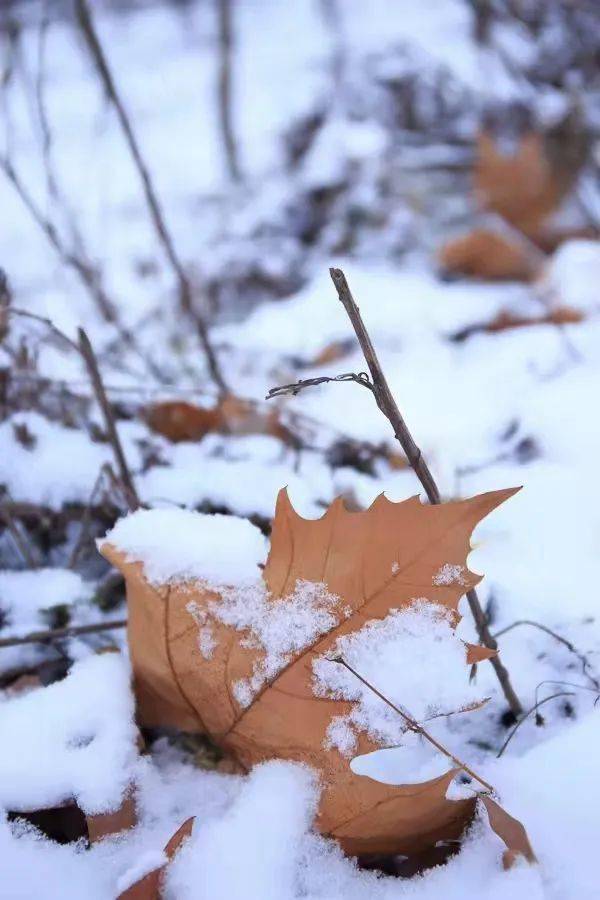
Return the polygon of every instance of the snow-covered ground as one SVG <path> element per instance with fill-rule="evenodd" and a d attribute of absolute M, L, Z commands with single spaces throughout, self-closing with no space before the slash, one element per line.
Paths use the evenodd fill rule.
<path fill-rule="evenodd" d="M 320 790 L 308 768 L 270 761 L 244 777 L 199 767 L 183 744 L 159 736 L 142 758 L 136 748 L 124 634 L 70 638 L 56 651 L 40 644 L 0 649 L 0 672 L 6 677 L 60 656 L 76 662 L 66 679 L 13 694 L 7 677 L 0 707 L 1 897 L 111 898 L 161 862 L 163 845 L 185 819 L 196 816 L 192 835 L 167 871 L 166 896 L 178 900 L 402 900 L 464 897 L 590 900 L 599 896 L 595 851 L 600 815 L 598 680 L 600 676 L 600 507 L 598 395 L 600 386 L 600 250 L 597 243 L 572 242 L 551 262 L 543 285 L 439 281 L 430 252 L 441 232 L 468 205 L 445 194 L 429 235 L 422 211 L 438 204 L 434 186 L 404 171 L 395 212 L 350 250 L 331 233 L 302 258 L 298 282 L 283 299 L 268 291 L 220 310 L 212 335 L 233 392 L 261 404 L 269 388 L 301 379 L 366 369 L 327 271 L 330 264 L 343 267 L 401 409 L 447 500 L 520 484 L 523 488 L 475 531 L 469 568 L 486 575 L 479 592 L 495 634 L 518 620 L 536 621 L 564 639 L 526 623 L 499 636 L 500 651 L 525 710 L 552 694 L 563 693 L 522 724 L 499 760 L 495 757 L 511 731 L 506 702 L 489 663 L 479 665 L 472 693 L 491 700 L 478 712 L 444 726 L 444 735 L 497 789 L 505 808 L 524 823 L 540 863 L 501 870 L 501 843 L 480 817 L 451 861 L 412 879 L 367 872 L 311 828 Z M 53 135 L 52 154 L 64 193 L 124 322 L 175 382 L 167 387 L 149 379 L 139 358 L 109 351 L 114 335 L 76 279 L 60 263 L 8 181 L 0 175 L 0 264 L 9 276 L 15 306 L 49 318 L 72 338 L 83 324 L 99 353 L 109 394 L 119 406 L 119 431 L 141 501 L 164 510 L 172 531 L 174 557 L 193 550 L 194 533 L 178 534 L 176 505 L 232 513 L 266 525 L 284 484 L 299 514 L 318 518 L 337 494 L 364 509 L 382 492 L 395 501 L 422 492 L 414 473 L 385 459 L 395 440 L 370 393 L 351 383 L 328 384 L 267 404 L 307 439 L 301 451 L 270 434 L 211 435 L 174 444 L 149 429 L 142 408 L 158 399 L 178 398 L 208 406 L 214 393 L 204 375 L 200 351 L 177 306 L 170 270 L 161 257 L 122 137 L 69 23 L 53 24 L 45 41 L 45 101 Z M 370 158 L 390 159 L 389 134 L 374 113 L 360 124 L 336 113 L 298 171 L 282 167 L 282 132 L 328 94 L 331 38 L 316 1 L 237 3 L 237 126 L 242 164 L 249 177 L 245 188 L 228 188 L 214 116 L 214 17 L 209 3 L 98 16 L 99 25 L 183 260 L 197 266 L 199 278 L 234 268 L 266 222 L 274 225 L 263 270 L 278 274 L 297 251 L 281 237 L 288 202 L 310 187 L 332 186 L 345 165 L 356 179 L 354 200 L 361 211 L 378 202 L 370 179 Z M 41 394 L 0 422 L 0 477 L 11 503 L 42 507 L 52 530 L 65 508 L 85 508 L 112 449 L 94 436 L 103 421 L 94 405 L 66 416 L 57 390 Z M 503 96 L 517 89 L 471 42 L 466 3 L 441 0 L 426 11 L 406 0 L 391 15 L 389 3 L 345 0 L 343 20 L 347 52 L 357 70 L 369 55 L 406 42 L 419 60 L 440 67 L 468 91 Z M 27 570 L 5 532 L 2 555 L 15 571 L 0 571 L 0 638 L 58 625 L 66 605 L 73 626 L 126 615 L 123 601 L 106 610 L 95 595 L 103 564 L 90 546 L 70 570 L 80 526 L 70 518 L 59 536 L 33 546 L 44 567 Z M 22 70 L 2 97 L 10 157 L 44 210 L 53 209 L 46 194 L 33 92 L 39 51 L 36 3 L 22 37 Z M 132 831 L 93 845 L 55 843 L 11 814 L 41 809 L 74 798 L 89 815 L 116 807 L 131 782 L 137 785 L 139 823 Z M 28 368 L 1 351 L 20 377 L 59 379 L 74 396 L 89 397 L 86 375 L 75 353 L 61 342 L 47 342 L 43 325 L 12 317 L 10 343 L 26 340 L 36 362 Z M 420 697 L 425 711 L 444 680 L 426 670 L 427 647 L 412 655 L 413 667 L 405 684 L 388 643 L 388 688 Z M 501 312 L 538 317 L 548 303 L 582 310 L 582 322 L 487 332 L 484 327 Z M 385 448 L 360 467 L 338 449 L 348 440 Z M 475 627 L 463 597 L 458 637 L 477 643 Z M 236 552 L 217 543 L 204 549 L 209 569 Z M 314 363 L 323 349 L 345 345 L 334 363 Z M 122 648 L 123 655 L 93 653 L 107 641 Z M 113 495 L 103 524 L 107 529 L 120 504 Z"/>

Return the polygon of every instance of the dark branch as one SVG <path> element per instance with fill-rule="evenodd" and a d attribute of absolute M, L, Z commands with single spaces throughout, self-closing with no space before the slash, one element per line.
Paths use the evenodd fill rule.
<path fill-rule="evenodd" d="M 513 728 L 507 737 L 497 754 L 497 758 L 501 757 L 512 739 L 521 725 L 535 712 L 543 705 L 551 700 L 561 697 L 568 696 L 574 696 L 575 692 L 557 692 L 535 703 L 522 717 Z"/>
<path fill-rule="evenodd" d="M 76 13 L 81 31 L 104 90 L 115 111 L 133 161 L 139 175 L 150 218 L 164 253 L 171 267 L 178 285 L 181 309 L 195 322 L 211 376 L 220 393 L 224 394 L 229 392 L 216 355 L 209 338 L 207 325 L 199 311 L 194 306 L 191 285 L 177 251 L 151 178 L 149 169 L 143 156 L 129 116 L 122 100 L 93 20 L 91 9 L 88 0 L 76 0 Z"/>
<path fill-rule="evenodd" d="M 4 638 L 0 638 L 0 649 L 15 646 L 34 643 L 44 643 L 71 638 L 77 636 L 101 632 L 126 627 L 128 621 L 123 619 L 103 622 L 81 626 L 71 626 L 63 628 L 36 632 L 32 632 L 22 637 Z"/>
<path fill-rule="evenodd" d="M 301 391 L 307 388 L 320 385 L 325 383 L 342 382 L 353 382 L 361 385 L 373 391 L 373 386 L 366 372 L 359 373 L 345 373 L 335 376 L 322 376 L 309 379 L 302 379 L 297 382 L 283 385 L 270 389 L 265 399 L 268 400 L 280 396 L 291 395 L 295 396 Z"/>
<path fill-rule="evenodd" d="M 139 509 L 140 503 L 126 459 L 118 433 L 112 408 L 108 400 L 99 369 L 96 357 L 88 337 L 84 329 L 79 328 L 79 348 L 86 365 L 96 397 L 102 412 L 109 440 L 112 447 L 122 486 L 130 510 Z"/>
<path fill-rule="evenodd" d="M 600 691 L 600 682 L 590 671 L 592 667 L 586 655 L 576 648 L 570 641 L 548 627 L 533 620 L 527 620 L 523 619 L 514 622 L 494 634 L 495 639 L 499 638 L 517 627 L 526 626 L 537 628 L 550 636 L 563 645 L 573 654 L 578 658 L 582 665 L 582 672 L 592 683 L 596 689 Z"/>

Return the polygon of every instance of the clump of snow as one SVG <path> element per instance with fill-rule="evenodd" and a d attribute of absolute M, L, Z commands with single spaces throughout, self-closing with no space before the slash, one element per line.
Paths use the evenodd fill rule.
<path fill-rule="evenodd" d="M 6 485 L 13 499 L 57 508 L 68 502 L 88 502 L 89 495 L 103 465 L 110 461 L 110 449 L 107 444 L 94 443 L 84 431 L 64 427 L 35 412 L 20 412 L 0 424 L 0 483 Z"/>
<path fill-rule="evenodd" d="M 246 897 L 271 899 L 296 896 L 297 865 L 294 850 L 311 826 L 318 798 L 317 782 L 311 769 L 296 764 L 274 761 L 256 767 L 251 773 L 232 808 L 219 821 L 206 823 L 197 820 L 191 837 L 182 848 L 169 868 L 166 886 L 168 895 L 183 900 L 229 900 Z"/>
<path fill-rule="evenodd" d="M 437 751 L 421 736 L 413 732 L 407 732 L 402 738 L 401 746 L 381 749 L 354 757 L 350 762 L 350 767 L 355 774 L 365 776 L 386 784 L 399 785 L 423 782 L 443 775 L 454 765 L 445 755 Z"/>
<path fill-rule="evenodd" d="M 600 280 L 600 242 L 591 240 L 570 240 L 561 245 L 553 255 L 542 283 L 542 289 L 550 294 L 550 298 L 554 303 L 574 308 L 586 312 L 597 311 L 600 307 L 600 297 L 598 291 Z"/>
<path fill-rule="evenodd" d="M 444 608 L 421 598 L 404 609 L 391 611 L 383 620 L 370 621 L 358 631 L 340 638 L 330 656 L 339 656 L 397 706 L 419 723 L 458 711 L 483 700 L 477 688 L 469 683 L 464 644 L 455 634 L 449 614 Z M 415 752 L 418 758 L 421 739 L 412 733 L 407 733 L 405 720 L 380 699 L 345 667 L 323 656 L 313 661 L 314 689 L 317 695 L 357 701 L 348 717 L 334 717 L 324 743 L 329 747 L 335 747 L 348 757 L 354 750 L 357 730 L 365 730 L 373 739 L 389 744 L 401 742 L 407 756 Z"/>
<path fill-rule="evenodd" d="M 434 585 L 438 586 L 454 584 L 465 585 L 465 579 L 464 574 L 465 570 L 464 566 L 456 564 L 444 563 L 433 577 L 432 581 Z"/>
<path fill-rule="evenodd" d="M 119 806 L 132 779 L 137 758 L 137 730 L 133 721 L 134 705 L 129 686 L 129 669 L 124 657 L 117 653 L 104 653 L 76 662 L 65 680 L 0 703 L 0 768 L 3 775 L 0 785 L 0 808 L 25 811 L 54 806 L 73 798 L 85 812 L 98 813 L 113 810 Z"/>
<path fill-rule="evenodd" d="M 231 688 L 240 706 L 247 706 L 264 684 L 273 679 L 296 654 L 313 644 L 322 635 L 333 629 L 351 611 L 342 605 L 339 597 L 329 592 L 325 584 L 298 579 L 293 591 L 285 597 L 273 599 L 262 580 L 234 588 L 221 588 L 219 600 L 210 600 L 204 611 L 193 601 L 188 606 L 188 610 L 200 626 L 198 641 L 201 654 L 208 659 L 214 650 L 214 639 L 210 630 L 210 618 L 245 633 L 240 645 L 262 651 L 254 664 L 252 677 L 236 681 Z"/>
<path fill-rule="evenodd" d="M 258 573 L 258 565 L 264 561 L 266 554 L 266 541 L 260 530 L 246 519 L 218 514 L 208 515 L 181 509 L 163 508 L 137 511 L 121 519 L 105 536 L 104 540 L 123 552 L 129 561 L 143 563 L 145 577 L 154 585 L 191 579 L 201 579 L 210 585 L 238 585 L 254 581 Z"/>

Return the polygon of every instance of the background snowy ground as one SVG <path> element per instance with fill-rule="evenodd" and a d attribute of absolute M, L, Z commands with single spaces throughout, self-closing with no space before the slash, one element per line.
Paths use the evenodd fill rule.
<path fill-rule="evenodd" d="M 214 12 L 210 4 L 146 5 L 120 12 L 99 6 L 98 23 L 180 251 L 197 284 L 211 287 L 200 296 L 230 385 L 239 395 L 261 401 L 270 387 L 297 379 L 365 368 L 352 342 L 341 360 L 319 366 L 319 351 L 352 335 L 327 273 L 328 265 L 343 266 L 401 408 L 447 498 L 521 484 L 524 489 L 477 529 L 469 567 L 486 575 L 480 591 L 494 633 L 519 619 L 535 619 L 571 642 L 589 660 L 591 676 L 574 653 L 539 628 L 520 626 L 500 638 L 501 653 L 526 708 L 570 682 L 584 687 L 544 705 L 544 725 L 528 719 L 498 762 L 494 756 L 509 733 L 505 702 L 489 666 L 479 666 L 477 687 L 492 699 L 482 712 L 455 726 L 456 746 L 498 787 L 505 806 L 525 823 L 541 865 L 501 872 L 499 842 L 478 822 L 455 859 L 415 880 L 366 873 L 310 829 L 316 793 L 308 772 L 275 762 L 246 778 L 206 769 L 213 763 L 181 741 L 159 736 L 141 762 L 135 750 L 124 658 L 93 652 L 108 643 L 123 647 L 123 632 L 0 650 L 4 694 L 0 708 L 0 804 L 7 813 L 43 808 L 74 796 L 92 813 L 109 807 L 132 776 L 140 786 L 140 824 L 133 832 L 86 849 L 82 842 L 59 845 L 12 816 L 1 822 L 2 897 L 112 897 L 155 863 L 166 840 L 187 816 L 197 816 L 195 833 L 169 871 L 167 894 L 177 898 L 350 898 L 517 897 L 556 899 L 597 897 L 598 769 L 599 714 L 594 707 L 600 636 L 597 607 L 600 525 L 598 391 L 600 387 L 600 256 L 596 244 L 569 245 L 551 262 L 545 290 L 586 314 L 582 323 L 455 337 L 506 310 L 533 316 L 540 314 L 542 286 L 440 281 L 432 250 L 472 216 L 465 165 L 481 98 L 518 96 L 524 89 L 493 56 L 473 44 L 468 4 L 446 0 L 422 6 L 344 0 L 342 16 L 350 85 L 341 99 L 331 93 L 332 38 L 318 3 L 237 3 L 236 122 L 245 186 L 232 188 L 227 181 L 214 113 Z M 209 404 L 212 394 L 196 339 L 176 306 L 172 277 L 161 256 L 121 134 L 68 17 L 58 7 L 45 38 L 43 91 L 52 133 L 53 164 L 66 201 L 61 210 L 47 194 L 35 88 L 40 60 L 40 5 L 28 2 L 13 13 L 24 24 L 16 48 L 4 42 L 3 146 L 39 203 L 65 235 L 75 220 L 125 324 L 171 379 L 168 387 L 150 379 L 140 359 L 121 347 L 77 280 L 56 256 L 8 180 L 0 176 L 0 263 L 9 277 L 14 306 L 47 317 L 70 336 L 83 324 L 96 347 L 140 498 L 149 505 L 181 505 L 248 516 L 267 529 L 278 489 L 286 483 L 298 512 L 316 517 L 339 492 L 363 508 L 383 490 L 393 501 L 420 492 L 415 475 L 378 457 L 358 466 L 347 439 L 392 447 L 391 431 L 367 392 L 350 383 L 313 388 L 281 404 L 286 421 L 298 423 L 310 449 L 297 450 L 268 435 L 210 435 L 200 442 L 172 443 L 148 429 L 142 409 L 162 397 Z M 0 430 L 0 481 L 39 567 L 28 569 L 6 529 L 1 538 L 0 637 L 124 616 L 123 591 L 106 589 L 107 570 L 91 541 L 124 510 L 119 496 L 103 485 L 86 544 L 73 560 L 83 515 L 103 465 L 113 459 L 79 359 L 38 324 L 12 316 L 1 366 L 13 369 Z M 391 69 L 447 83 L 451 135 L 433 132 L 425 141 L 393 127 L 374 73 Z M 301 117 L 324 108 L 327 121 L 302 163 L 290 164 L 284 136 Z M 564 93 L 549 87 L 534 96 L 543 117 L 560 107 Z M 14 680 L 25 671 L 52 685 L 14 696 Z M 507 30 L 502 38 L 510 53 L 531 53 L 525 37 Z M 421 98 L 424 120 L 441 118 L 426 87 Z M 459 634 L 477 641 L 466 603 Z M 380 191 L 382 171 L 393 173 L 391 194 Z M 321 213 L 315 241 L 306 237 Z"/>

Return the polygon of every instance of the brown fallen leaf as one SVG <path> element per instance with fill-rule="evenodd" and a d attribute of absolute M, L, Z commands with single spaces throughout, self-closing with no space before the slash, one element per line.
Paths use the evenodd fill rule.
<path fill-rule="evenodd" d="M 522 823 L 513 817 L 488 795 L 479 795 L 486 810 L 491 828 L 501 839 L 505 844 L 507 849 L 503 852 L 503 865 L 505 869 L 510 869 L 519 857 L 523 857 L 530 863 L 536 863 L 537 859 L 531 845 L 526 831 Z"/>
<path fill-rule="evenodd" d="M 154 404 L 145 411 L 145 418 L 150 428 L 173 442 L 190 441 L 198 441 L 210 433 L 238 435 L 268 434 L 291 446 L 298 445 L 298 439 L 280 420 L 278 410 L 270 407 L 263 410 L 262 405 L 229 394 L 211 408 L 203 408 L 184 401 L 171 401 Z"/>
<path fill-rule="evenodd" d="M 527 246 L 500 233 L 485 228 L 477 228 L 444 244 L 438 252 L 438 262 L 445 274 L 460 275 L 492 281 L 514 280 L 530 282 L 535 280 L 541 273 L 540 257 L 532 252 Z"/>
<path fill-rule="evenodd" d="M 541 229 L 543 223 L 558 206 L 571 184 L 573 173 L 553 165 L 546 151 L 543 134 L 532 131 L 523 134 L 515 152 L 510 154 L 504 153 L 492 133 L 484 129 L 479 134 L 477 140 L 477 158 L 473 173 L 473 180 L 476 197 L 484 208 L 495 212 L 525 234 L 534 235 Z"/>
<path fill-rule="evenodd" d="M 513 315 L 509 312 L 502 312 L 486 326 L 486 331 L 493 333 L 517 328 L 548 324 L 560 325 L 567 324 L 574 324 L 583 321 L 584 316 L 581 311 L 568 307 L 564 306 L 562 307 L 557 307 L 544 315 L 530 317 Z"/>
<path fill-rule="evenodd" d="M 509 330 L 542 325 L 554 325 L 559 326 L 569 324 L 576 324 L 586 319 L 582 311 L 566 306 L 561 306 L 553 309 L 541 316 L 519 316 L 509 311 L 500 311 L 495 318 L 487 322 L 473 324 L 452 335 L 452 340 L 460 342 L 475 334 L 482 333 L 498 333 Z"/>
<path fill-rule="evenodd" d="M 133 827 L 137 824 L 136 806 L 132 793 L 128 792 L 119 808 L 112 812 L 101 814 L 86 814 L 88 833 L 90 843 L 95 843 L 107 836 L 116 834 Z"/>
<path fill-rule="evenodd" d="M 219 417 L 216 408 L 202 408 L 184 401 L 171 401 L 153 404 L 145 412 L 145 418 L 148 425 L 153 431 L 165 437 L 172 442 L 191 441 L 201 440 L 205 435 L 217 430 Z"/>
<path fill-rule="evenodd" d="M 100 551 L 125 574 L 129 611 L 128 636 L 141 724 L 206 731 L 247 769 L 265 759 L 282 758 L 306 763 L 320 770 L 324 787 L 317 819 L 319 830 L 336 838 L 349 854 L 410 853 L 459 836 L 474 811 L 474 800 L 447 801 L 445 795 L 455 770 L 420 785 L 389 786 L 355 775 L 338 749 L 323 746 L 332 717 L 349 715 L 355 703 L 314 696 L 312 660 L 330 653 L 339 637 L 359 630 L 369 620 L 384 618 L 391 610 L 409 606 L 417 596 L 446 608 L 456 624 L 460 597 L 481 580 L 465 566 L 474 525 L 518 489 L 507 489 L 437 506 L 423 505 L 417 496 L 397 504 L 380 495 L 366 511 L 350 513 L 338 498 L 319 520 L 305 520 L 295 512 L 284 489 L 278 498 L 269 554 L 263 575 L 273 605 L 293 592 L 299 580 L 325 584 L 334 599 L 337 625 L 295 655 L 243 705 L 236 697 L 235 684 L 251 679 L 265 652 L 243 639 L 249 635 L 211 618 L 213 648 L 207 660 L 198 648 L 198 620 L 211 613 L 209 604 L 221 596 L 196 581 L 152 586 L 144 576 L 142 563 L 129 562 L 118 549 L 105 542 Z M 363 754 L 380 748 L 377 743 L 361 733 L 356 753 Z"/>
<path fill-rule="evenodd" d="M 184 822 L 170 839 L 163 850 L 168 860 L 163 865 L 151 871 L 120 894 L 116 900 L 162 900 L 162 889 L 161 884 L 166 867 L 176 854 L 184 840 L 191 835 L 195 819 L 191 817 Z"/>

